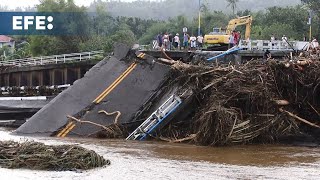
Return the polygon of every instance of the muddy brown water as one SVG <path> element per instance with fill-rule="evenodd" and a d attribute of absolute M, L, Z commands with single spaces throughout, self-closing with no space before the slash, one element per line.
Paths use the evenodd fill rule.
<path fill-rule="evenodd" d="M 90 149 L 94 150 L 106 158 L 111 160 L 111 165 L 101 168 L 85 171 L 50 172 L 44 171 L 38 171 L 23 169 L 10 169 L 0 168 L 0 179 L 31 179 L 29 180 L 58 179 L 92 180 L 99 179 L 145 179 L 149 178 L 158 179 L 300 179 L 320 179 L 320 148 L 297 147 L 278 145 L 266 145 L 223 147 L 203 147 L 185 144 L 175 144 L 160 142 L 139 142 L 120 140 L 75 139 L 68 138 L 62 139 L 43 137 L 25 137 L 12 135 L 9 130 L 4 129 L 0 129 L 0 134 L 1 140 L 11 140 L 20 141 L 31 140 L 43 142 L 50 145 L 67 144 L 77 144 Z"/>

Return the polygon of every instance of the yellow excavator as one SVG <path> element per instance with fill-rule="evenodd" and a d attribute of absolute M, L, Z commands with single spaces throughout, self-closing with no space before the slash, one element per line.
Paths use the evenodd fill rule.
<path fill-rule="evenodd" d="M 249 39 L 250 37 L 251 32 L 252 16 L 248 15 L 250 16 L 244 16 L 240 17 L 230 20 L 226 28 L 225 29 L 221 28 L 213 28 L 213 32 L 211 32 L 208 34 L 204 36 L 204 42 L 207 47 L 207 50 L 227 50 L 228 48 L 229 42 L 229 38 L 230 36 L 237 26 L 242 25 L 246 25 L 245 36 L 245 40 Z"/>

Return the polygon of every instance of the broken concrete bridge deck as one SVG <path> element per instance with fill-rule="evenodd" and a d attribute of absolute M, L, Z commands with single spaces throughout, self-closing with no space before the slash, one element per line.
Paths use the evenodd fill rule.
<path fill-rule="evenodd" d="M 98 130 L 100 128 L 89 124 L 73 122 L 68 121 L 67 116 L 69 115 L 81 118 L 83 120 L 91 121 L 95 123 L 106 125 L 114 123 L 116 115 L 111 116 L 107 116 L 98 112 L 102 110 L 109 112 L 120 112 L 119 123 L 125 123 L 130 122 L 142 106 L 153 97 L 168 75 L 170 71 L 170 67 L 165 65 L 156 63 L 152 64 L 147 64 L 133 56 L 126 56 L 129 51 L 129 47 L 118 47 L 113 57 L 107 58 L 98 63 L 86 73 L 84 77 L 76 81 L 72 86 L 61 93 L 32 117 L 15 132 L 19 134 L 32 134 L 55 135 L 62 137 L 69 135 L 87 135 Z"/>

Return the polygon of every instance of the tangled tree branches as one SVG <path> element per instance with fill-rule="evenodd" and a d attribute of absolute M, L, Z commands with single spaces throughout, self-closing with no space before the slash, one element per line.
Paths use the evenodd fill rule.
<path fill-rule="evenodd" d="M 101 167 L 105 165 L 110 164 L 110 161 L 105 159 L 91 150 L 88 150 L 79 146 L 71 145 L 48 146 L 42 143 L 36 142 L 25 142 L 21 143 L 10 141 L 0 141 L 0 167 L 11 168 L 24 168 L 42 170 L 56 170 L 60 171 L 69 170 L 79 169 L 83 170 L 90 169 L 97 167 Z"/>
<path fill-rule="evenodd" d="M 261 61 L 252 61 L 236 68 L 232 66 L 224 67 L 212 68 L 197 66 L 179 66 L 179 64 L 175 64 L 175 68 L 182 72 L 180 76 L 172 81 L 177 81 L 184 87 L 192 88 L 196 96 L 197 102 L 199 107 L 193 117 L 193 125 L 187 131 L 183 128 L 184 135 L 178 132 L 173 134 L 180 134 L 180 137 L 168 137 L 177 139 L 187 137 L 191 134 L 196 134 L 192 141 L 204 145 L 211 145 L 237 143 L 262 142 L 270 142 L 282 136 L 295 135 L 306 129 L 311 127 L 296 118 L 312 120 L 309 124 L 318 124 L 320 120 L 319 112 L 320 108 L 320 79 L 319 62 L 310 62 L 302 65 L 273 62 L 266 64 L 261 64 Z M 287 111 L 280 111 L 281 107 Z M 167 127 L 174 126 L 172 124 Z M 291 115 L 286 112 L 291 112 Z"/>

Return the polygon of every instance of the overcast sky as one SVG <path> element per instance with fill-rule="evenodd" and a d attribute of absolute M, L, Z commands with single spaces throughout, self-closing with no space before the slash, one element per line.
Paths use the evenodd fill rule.
<path fill-rule="evenodd" d="M 10 8 L 11 9 L 13 9 L 17 7 L 26 7 L 30 6 L 32 7 L 39 3 L 39 0 L 0 0 L 0 5 L 2 6 L 6 6 Z M 95 0 L 74 0 L 74 2 L 78 5 L 82 5 L 86 6 L 91 5 L 89 4 Z M 129 2 L 134 1 L 136 0 L 120 0 L 122 1 Z"/>

